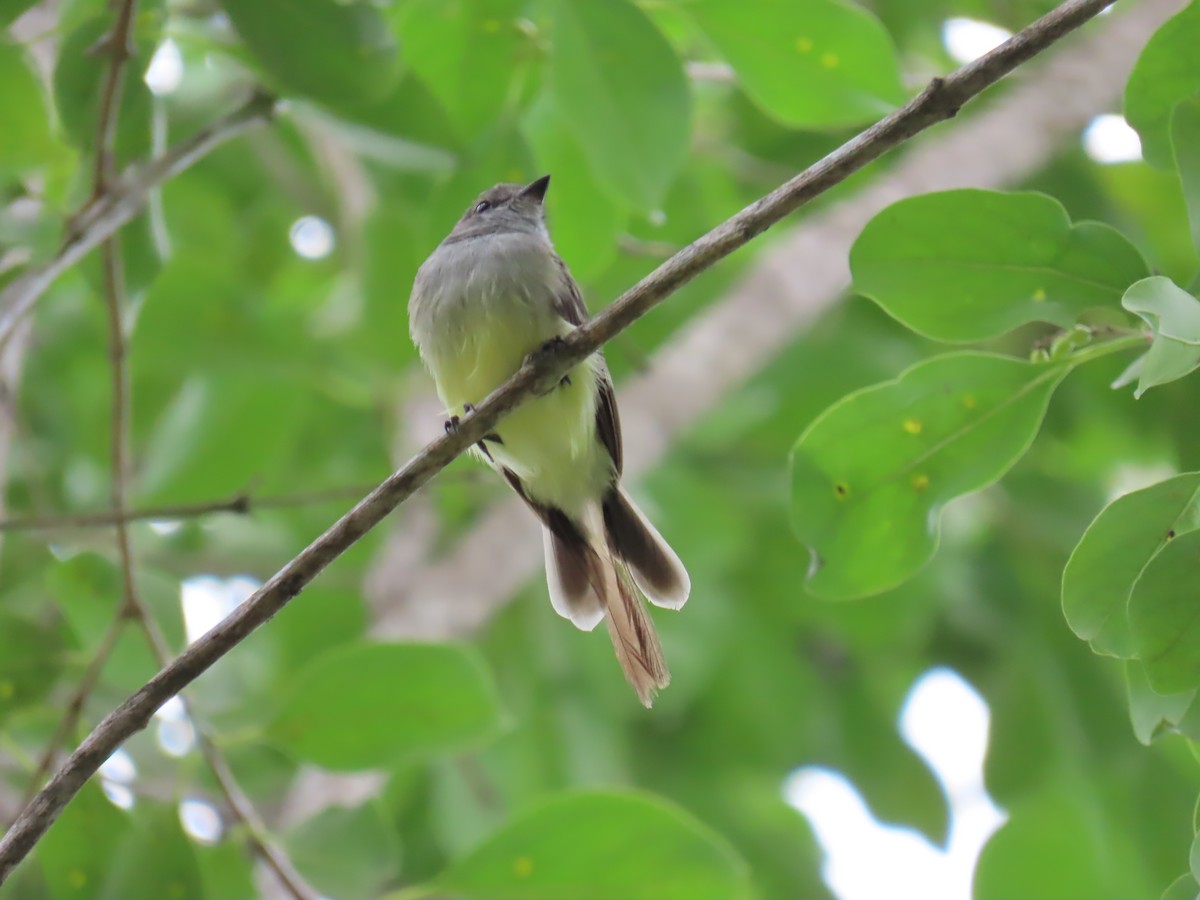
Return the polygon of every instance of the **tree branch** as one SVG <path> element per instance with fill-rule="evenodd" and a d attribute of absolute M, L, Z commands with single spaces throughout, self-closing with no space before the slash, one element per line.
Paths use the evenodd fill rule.
<path fill-rule="evenodd" d="M 870 219 L 894 202 L 920 193 L 961 188 L 1004 189 L 1035 175 L 1096 116 L 1117 107 L 1130 70 L 1149 37 L 1183 5 L 1183 0 L 1142 0 L 1098 21 L 1083 35 L 1021 70 L 1019 81 L 983 108 L 905 146 L 901 159 L 836 202 L 810 214 L 756 256 L 734 285 L 690 319 L 654 350 L 644 369 L 618 384 L 622 426 L 627 439 L 623 480 L 630 484 L 659 464 L 675 442 L 813 325 L 816 319 L 848 295 L 850 248 Z M 470 636 L 513 599 L 544 566 L 538 525 L 515 495 L 494 502 L 442 553 L 429 552 L 431 525 L 408 514 L 390 532 L 363 579 L 373 617 L 369 634 L 378 639 L 449 640 Z M 405 442 L 420 447 L 438 432 L 431 421 Z M 430 389 L 426 392 L 432 409 L 440 408 Z"/>
<path fill-rule="evenodd" d="M 332 487 L 320 490 L 262 497 L 255 497 L 245 492 L 236 494 L 226 499 L 190 504 L 163 505 L 119 512 L 114 509 L 83 513 L 42 516 L 17 517 L 0 520 L 0 533 L 10 531 L 58 530 L 112 526 L 120 522 L 154 521 L 190 519 L 224 512 L 247 515 L 257 510 L 275 509 L 309 505 L 360 497 L 371 490 L 374 484 Z"/>
<path fill-rule="evenodd" d="M 111 236 L 140 212 L 151 192 L 163 183 L 185 170 L 222 144 L 251 126 L 269 119 L 275 107 L 275 98 L 264 93 L 256 93 L 244 105 L 171 149 L 161 157 L 144 165 L 132 167 L 80 213 L 55 256 L 43 265 L 28 270 L 0 291 L 0 347 L 5 345 L 19 323 L 49 286 L 64 272 Z"/>
<path fill-rule="evenodd" d="M 0 883 L 32 848 L 91 775 L 123 741 L 146 725 L 154 712 L 280 610 L 334 560 L 461 453 L 492 431 L 504 415 L 531 397 L 554 386 L 561 376 L 692 278 L 746 243 L 793 211 L 918 132 L 956 114 L 964 103 L 1109 5 L 1111 0 L 1070 0 L 988 54 L 943 79 L 935 79 L 918 97 L 681 251 L 624 294 L 613 305 L 556 344 L 532 355 L 511 379 L 491 394 L 458 428 L 436 440 L 350 510 L 234 611 L 112 712 L 91 733 L 23 812 L 0 842 Z"/>
<path fill-rule="evenodd" d="M 122 581 L 123 601 L 111 630 L 112 642 L 103 646 L 86 674 L 94 685 L 124 622 L 133 619 L 141 627 L 148 645 L 160 667 L 167 665 L 171 657 L 169 645 L 137 591 L 132 546 L 127 515 L 130 462 L 129 446 L 130 392 L 124 312 L 127 301 L 119 235 L 115 232 L 102 242 L 103 293 L 108 323 L 108 347 L 112 402 L 110 422 L 110 503 L 116 519 L 115 530 Z M 282 850 L 274 845 L 255 809 L 241 789 L 224 758 L 193 712 L 187 696 L 179 695 L 198 735 L 201 750 L 235 818 L 245 825 L 251 850 L 268 865 L 295 900 L 317 900 L 317 893 L 305 883 Z M 121 79 L 126 62 L 131 55 L 132 29 L 136 0 L 120 0 L 113 28 L 100 47 L 112 56 L 99 106 L 93 198 L 105 195 L 114 169 L 114 139 L 123 86 Z M 81 688 L 77 693 L 79 709 L 88 694 Z"/>

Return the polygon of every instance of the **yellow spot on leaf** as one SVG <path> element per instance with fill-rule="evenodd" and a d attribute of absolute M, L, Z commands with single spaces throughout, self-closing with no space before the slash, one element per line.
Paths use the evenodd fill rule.
<path fill-rule="evenodd" d="M 963 398 L 962 403 L 964 407 L 969 410 L 974 409 L 977 404 L 976 398 L 972 395 L 968 394 Z"/>
<path fill-rule="evenodd" d="M 798 37 L 795 42 L 796 50 L 801 53 L 805 53 L 810 52 L 813 48 L 813 44 L 812 40 L 806 37 Z"/>
<path fill-rule="evenodd" d="M 87 878 L 84 872 L 76 869 L 69 872 L 68 877 L 68 883 L 71 888 L 78 890 L 84 887 L 87 882 Z"/>
<path fill-rule="evenodd" d="M 186 886 L 182 883 L 178 882 L 174 882 L 169 885 L 168 890 L 171 900 L 185 900 L 186 896 Z"/>
<path fill-rule="evenodd" d="M 921 433 L 923 426 L 919 420 L 913 419 L 907 419 L 903 424 L 903 429 L 908 433 L 914 435 Z"/>
<path fill-rule="evenodd" d="M 839 483 L 834 486 L 835 495 L 840 499 L 844 499 L 848 494 L 848 489 L 846 485 Z"/>
<path fill-rule="evenodd" d="M 10 680 L 0 681 L 0 699 L 10 699 L 15 695 L 16 691 L 14 684 Z"/>
<path fill-rule="evenodd" d="M 1044 288 L 1037 288 L 1032 295 L 1032 299 L 1036 302 L 1043 302 L 1047 299 L 1047 294 Z"/>
<path fill-rule="evenodd" d="M 488 19 L 483 22 L 483 28 L 486 32 L 493 33 L 497 32 L 500 28 L 500 22 L 494 19 Z"/>
<path fill-rule="evenodd" d="M 516 876 L 524 878 L 528 877 L 532 874 L 533 868 L 533 861 L 528 857 L 523 856 L 518 858 L 514 861 L 513 870 Z"/>
<path fill-rule="evenodd" d="M 929 477 L 925 474 L 919 474 L 914 476 L 911 483 L 914 490 L 918 492 L 924 491 L 929 486 Z"/>
<path fill-rule="evenodd" d="M 839 62 L 839 57 L 833 53 L 826 53 L 821 56 L 820 61 L 822 66 L 828 69 L 832 69 L 838 66 Z"/>

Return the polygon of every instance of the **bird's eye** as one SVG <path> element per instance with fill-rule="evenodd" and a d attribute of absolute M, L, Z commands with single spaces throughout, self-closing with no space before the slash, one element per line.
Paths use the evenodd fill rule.
<path fill-rule="evenodd" d="M 482 213 L 490 209 L 492 204 L 488 201 L 482 200 L 474 207 L 474 212 L 478 214 Z"/>

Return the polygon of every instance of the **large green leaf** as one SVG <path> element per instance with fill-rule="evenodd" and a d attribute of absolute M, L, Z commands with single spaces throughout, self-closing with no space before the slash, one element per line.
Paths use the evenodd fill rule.
<path fill-rule="evenodd" d="M 861 7 L 836 0 L 764 0 L 751 4 L 736 0 L 700 0 L 685 7 L 736 71 L 744 90 L 765 111 L 787 125 L 804 128 L 838 128 L 877 120 L 903 101 L 903 95 L 895 49 L 886 30 L 873 15 Z"/>
<path fill-rule="evenodd" d="M 0 28 L 5 28 L 13 21 L 29 8 L 36 4 L 37 0 L 0 0 Z"/>
<path fill-rule="evenodd" d="M 391 31 L 375 4 L 361 0 L 258 0 L 251 2 L 224 0 L 222 6 L 264 70 L 285 92 L 306 95 L 334 107 L 359 105 L 385 96 L 397 82 L 400 74 L 399 53 Z"/>
<path fill-rule="evenodd" d="M 309 389 L 281 378 L 248 379 L 243 375 L 220 375 L 193 377 L 185 383 L 163 413 L 149 441 L 146 453 L 147 461 L 139 487 L 144 503 L 199 501 L 228 496 L 265 483 L 273 491 L 281 488 L 270 480 L 277 467 L 277 459 L 291 443 Z"/>
<path fill-rule="evenodd" d="M 1137 653 L 1144 665 L 1152 688 L 1159 693 L 1168 694 L 1190 690 L 1200 685 L 1200 608 L 1196 601 L 1197 586 L 1200 582 L 1200 531 L 1194 529 L 1181 534 L 1158 534 L 1164 544 L 1146 566 L 1133 588 L 1128 607 L 1129 621 Z"/>
<path fill-rule="evenodd" d="M 640 10 L 627 0 L 555 0 L 550 68 L 551 89 L 563 122 L 574 134 L 604 189 L 636 209 L 649 210 L 659 204 L 687 155 L 690 138 L 690 97 L 682 66 L 668 42 Z"/>
<path fill-rule="evenodd" d="M 1121 303 L 1124 307 L 1139 316 L 1154 329 L 1154 340 L 1146 353 L 1132 364 L 1113 386 L 1121 387 L 1135 377 L 1139 381 L 1134 397 L 1139 397 L 1148 389 L 1186 376 L 1200 366 L 1200 301 L 1178 287 L 1168 277 L 1154 276 L 1137 281 L 1126 291 Z"/>
<path fill-rule="evenodd" d="M 34 704 L 46 696 L 54 685 L 63 663 L 63 647 L 59 635 L 50 627 L 22 617 L 0 612 L 0 723 L 15 710 Z"/>
<path fill-rule="evenodd" d="M 1183 535 L 1200 528 L 1200 473 L 1187 473 L 1118 497 L 1095 518 L 1075 548 L 1063 573 L 1062 598 L 1064 614 L 1069 625 L 1081 639 L 1089 641 L 1096 652 L 1121 657 L 1135 657 L 1136 651 L 1126 612 L 1130 595 L 1141 573 L 1172 537 Z"/>
<path fill-rule="evenodd" d="M 1152 688 L 1144 668 L 1137 660 L 1129 660 L 1125 667 L 1132 725 L 1135 735 L 1142 744 L 1149 745 L 1163 733 L 1175 730 L 1191 708 L 1196 698 L 1197 691 L 1193 689 L 1171 694 L 1160 694 Z"/>
<path fill-rule="evenodd" d="M 54 900 L 95 900 L 101 896 L 116 852 L 132 831 L 129 815 L 115 807 L 103 795 L 99 784 L 93 783 L 85 786 L 66 808 L 39 843 L 38 856 Z"/>
<path fill-rule="evenodd" d="M 1101 817 L 1085 795 L 1053 780 L 1038 791 L 1007 807 L 1008 820 L 983 848 L 974 878 L 973 896 L 981 900 L 1008 900 L 1037 897 L 1041 900 L 1119 900 L 1152 896 L 1160 886 L 1149 883 L 1137 849 L 1130 838 L 1109 819 Z"/>
<path fill-rule="evenodd" d="M 1194 50 L 1200 43 L 1200 3 L 1194 2 L 1160 27 L 1142 50 L 1128 81 L 1125 93 L 1125 114 L 1128 121 L 1140 133 L 1144 157 L 1154 165 L 1165 168 L 1173 164 L 1170 134 L 1171 112 L 1178 102 L 1200 91 L 1200 56 Z"/>
<path fill-rule="evenodd" d="M 400 894 L 404 897 L 453 895 L 464 900 L 733 900 L 750 896 L 749 876 L 743 863 L 720 837 L 679 809 L 641 794 L 596 792 L 558 796 L 522 814 L 424 888 Z"/>
<path fill-rule="evenodd" d="M 1194 247 L 1200 250 L 1200 93 L 1177 104 L 1173 110 L 1171 122 L 1171 137 L 1175 161 L 1187 210 Z"/>
<path fill-rule="evenodd" d="M 52 121 L 42 87 L 30 67 L 23 49 L 17 46 L 0 43 L 0 119 L 4 124 L 4 138 L 0 142 L 0 175 L 9 172 L 19 172 L 42 165 L 58 147 L 51 130 Z"/>
<path fill-rule="evenodd" d="M 323 811 L 285 835 L 284 846 L 307 880 L 323 894 L 343 900 L 376 900 L 399 871 L 400 849 L 395 832 L 385 819 L 377 802 L 371 801 L 354 808 L 335 806 Z"/>
<path fill-rule="evenodd" d="M 521 0 L 416 0 L 396 7 L 396 28 L 404 45 L 407 64 L 419 75 L 432 93 L 440 100 L 462 134 L 471 137 L 486 129 L 521 97 L 514 89 L 527 77 L 525 70 L 538 55 L 532 37 L 522 29 L 520 19 L 525 3 Z"/>
<path fill-rule="evenodd" d="M 549 97 L 543 95 L 526 114 L 523 130 L 543 170 L 554 174 L 547 201 L 550 212 L 550 228 L 557 251 L 570 266 L 575 277 L 583 283 L 603 271 L 616 256 L 618 236 L 625 223 L 626 215 L 603 191 L 593 177 L 581 145 L 564 127 Z"/>
<path fill-rule="evenodd" d="M 115 855 L 108 860 L 109 874 L 105 891 L 99 900 L 186 900 L 203 897 L 203 881 L 191 840 L 183 834 L 176 806 L 153 806 L 140 809 L 133 832 L 119 846 Z"/>
<path fill-rule="evenodd" d="M 853 393 L 826 410 L 800 437 L 791 453 L 793 529 L 813 554 L 807 587 L 815 594 L 831 598 L 853 598 L 880 592 L 903 582 L 928 562 L 937 547 L 940 510 L 948 500 L 992 484 L 1022 456 L 1038 431 L 1051 394 L 1070 369 L 1065 363 L 1036 365 L 1006 357 L 976 353 L 958 353 L 933 358 L 908 369 L 895 380 Z"/>
<path fill-rule="evenodd" d="M 319 658 L 296 678 L 292 693 L 270 725 L 271 736 L 298 758 L 332 769 L 351 770 L 381 766 L 402 757 L 436 755 L 476 744 L 497 731 L 501 719 L 491 678 L 476 654 L 460 646 L 423 644 L 359 644 L 336 649 Z"/>
<path fill-rule="evenodd" d="M 1107 225 L 1091 222 L 1072 224 L 1060 202 L 1041 193 L 1007 193 L 967 189 L 924 194 L 896 202 L 870 220 L 852 248 L 850 258 L 855 287 L 913 330 L 942 341 L 974 341 L 1000 335 L 1024 323 L 1039 321 L 1069 327 L 1087 308 L 1116 305 L 1128 285 L 1150 273 L 1140 253 L 1127 239 Z"/>

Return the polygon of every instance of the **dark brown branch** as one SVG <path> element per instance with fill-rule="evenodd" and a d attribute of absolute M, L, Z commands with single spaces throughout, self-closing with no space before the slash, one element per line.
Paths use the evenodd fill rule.
<path fill-rule="evenodd" d="M 195 679 L 281 609 L 334 560 L 461 453 L 495 429 L 500 419 L 523 401 L 555 385 L 562 375 L 687 282 L 792 212 L 917 133 L 956 114 L 966 102 L 1111 4 L 1111 0 L 1069 0 L 988 54 L 943 79 L 935 79 L 918 97 L 681 251 L 624 294 L 613 305 L 547 351 L 533 355 L 511 379 L 490 395 L 458 428 L 434 441 L 335 523 L 226 618 L 105 718 L 63 765 L 0 842 L 0 881 L 33 847 L 69 801 L 110 754 L 127 738 L 145 726 L 156 709 Z"/>
<path fill-rule="evenodd" d="M 130 168 L 78 216 L 56 255 L 45 264 L 29 269 L 0 291 L 0 347 L 6 343 L 18 322 L 29 312 L 38 299 L 61 274 L 106 240 L 141 211 L 150 193 L 160 185 L 188 168 L 221 144 L 255 124 L 269 119 L 275 107 L 275 99 L 257 92 L 246 104 L 171 149 L 163 156 L 151 162 Z"/>

